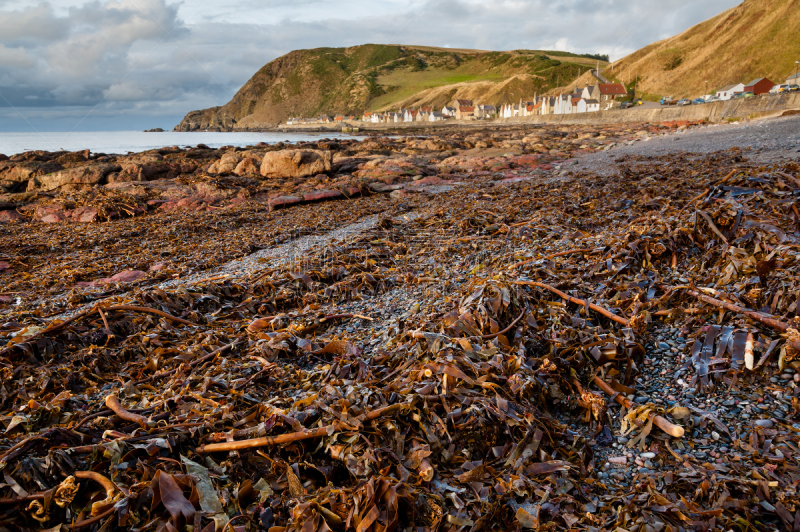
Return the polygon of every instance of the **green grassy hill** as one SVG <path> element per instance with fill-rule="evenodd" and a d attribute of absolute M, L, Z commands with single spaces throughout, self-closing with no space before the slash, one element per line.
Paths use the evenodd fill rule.
<path fill-rule="evenodd" d="M 562 52 L 527 50 L 494 52 L 393 45 L 368 45 L 347 48 L 326 48 L 294 51 L 271 62 L 258 71 L 226 105 L 189 113 L 176 130 L 187 131 L 202 129 L 255 129 L 273 126 L 293 116 L 316 116 L 320 114 L 360 114 L 365 111 L 395 109 L 420 105 L 444 106 L 456 98 L 469 98 L 489 105 L 530 98 L 537 94 L 543 94 L 585 73 L 596 65 L 597 58 Z"/>

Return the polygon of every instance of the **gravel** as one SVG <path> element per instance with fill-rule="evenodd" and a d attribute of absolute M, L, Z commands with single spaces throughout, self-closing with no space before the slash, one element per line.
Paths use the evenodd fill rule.
<path fill-rule="evenodd" d="M 743 149 L 743 155 L 755 162 L 769 163 L 783 160 L 800 158 L 800 115 L 749 122 L 724 124 L 714 124 L 667 133 L 658 137 L 643 138 L 634 142 L 573 160 L 569 170 L 593 172 L 603 175 L 613 175 L 618 173 L 619 163 L 625 162 L 628 157 L 671 155 L 677 153 L 708 154 L 738 148 Z"/>

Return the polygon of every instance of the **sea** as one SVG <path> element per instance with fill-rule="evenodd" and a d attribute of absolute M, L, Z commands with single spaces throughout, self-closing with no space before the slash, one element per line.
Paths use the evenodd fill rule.
<path fill-rule="evenodd" d="M 0 132 L 0 153 L 9 156 L 28 151 L 42 150 L 49 151 L 81 151 L 87 149 L 94 153 L 115 154 L 135 153 L 168 146 L 191 147 L 203 144 L 211 148 L 219 148 L 225 146 L 247 147 L 261 143 L 274 144 L 280 142 L 303 142 L 324 139 L 354 138 L 354 135 L 337 133 L 280 133 L 218 132 L 177 132 L 147 133 L 139 131 L 103 131 L 101 132 L 44 132 L 40 133 L 32 132 L 15 133 L 9 132 Z"/>

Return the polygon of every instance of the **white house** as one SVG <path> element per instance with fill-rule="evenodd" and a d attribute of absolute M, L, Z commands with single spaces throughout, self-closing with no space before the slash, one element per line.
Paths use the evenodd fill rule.
<path fill-rule="evenodd" d="M 428 117 L 429 122 L 436 122 L 445 120 L 445 116 L 443 113 L 437 112 L 433 112 L 429 114 L 429 119 Z"/>
<path fill-rule="evenodd" d="M 447 117 L 454 117 L 456 114 L 456 109 L 452 107 L 450 107 L 445 106 L 442 110 L 442 114 Z"/>
<path fill-rule="evenodd" d="M 416 121 L 419 112 L 415 110 L 406 110 L 404 114 L 404 122 L 412 122 Z"/>
<path fill-rule="evenodd" d="M 730 85 L 720 90 L 715 94 L 719 97 L 719 99 L 724 101 L 729 100 L 735 95 L 739 93 L 744 92 L 745 85 L 742 83 Z"/>
<path fill-rule="evenodd" d="M 596 112 L 600 112 L 600 104 L 598 100 L 582 98 L 578 101 L 577 108 L 577 113 Z"/>

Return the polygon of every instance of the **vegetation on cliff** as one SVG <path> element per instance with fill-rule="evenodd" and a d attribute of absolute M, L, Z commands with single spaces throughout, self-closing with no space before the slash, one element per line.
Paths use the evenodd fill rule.
<path fill-rule="evenodd" d="M 528 98 L 547 91 L 591 69 L 601 59 L 597 56 L 530 50 L 494 52 L 391 45 L 367 45 L 348 48 L 324 48 L 294 51 L 271 62 L 258 71 L 226 105 L 190 113 L 176 129 L 184 131 L 203 129 L 255 129 L 275 125 L 292 116 L 314 116 L 323 113 L 358 114 L 369 110 L 392 109 L 402 106 L 423 105 L 443 106 L 456 97 L 469 98 L 491 104 Z"/>

